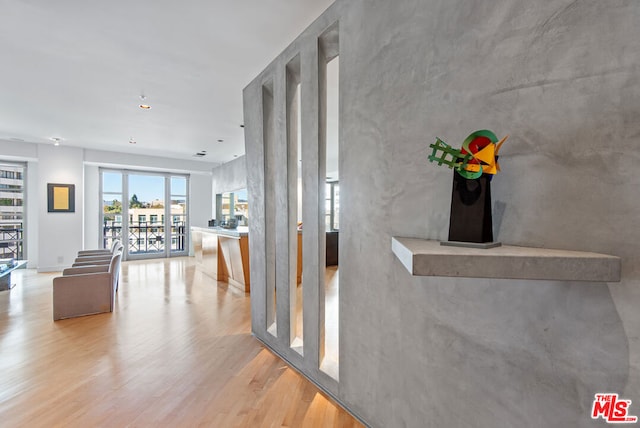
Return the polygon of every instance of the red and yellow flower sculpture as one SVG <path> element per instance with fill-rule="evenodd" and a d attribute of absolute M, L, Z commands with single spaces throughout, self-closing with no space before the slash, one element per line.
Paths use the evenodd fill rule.
<path fill-rule="evenodd" d="M 501 170 L 497 161 L 499 150 L 508 137 L 507 135 L 499 141 L 497 137 L 491 130 L 478 130 L 469 135 L 464 141 L 460 150 L 455 149 L 447 144 L 439 138 L 436 138 L 436 142 L 428 146 L 433 149 L 432 153 L 428 156 L 429 162 L 435 162 L 439 165 L 446 165 L 450 168 L 454 168 L 461 176 L 467 179 L 475 179 L 485 174 L 495 175 Z"/>

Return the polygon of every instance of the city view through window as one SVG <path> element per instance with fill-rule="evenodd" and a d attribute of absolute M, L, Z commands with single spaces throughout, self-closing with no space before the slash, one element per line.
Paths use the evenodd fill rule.
<path fill-rule="evenodd" d="M 18 164 L 4 163 L 0 163 L 0 259 L 13 259 L 18 260 L 23 259 L 23 255 L 24 247 L 23 243 L 24 198 L 24 182 L 25 166 Z"/>
<path fill-rule="evenodd" d="M 102 233 L 103 245 L 108 249 L 115 238 L 127 243 L 126 250 L 129 258 L 148 255 L 163 256 L 173 254 L 185 253 L 188 249 L 187 218 L 187 177 L 164 174 L 149 174 L 109 171 L 102 171 L 102 196 L 103 210 Z"/>

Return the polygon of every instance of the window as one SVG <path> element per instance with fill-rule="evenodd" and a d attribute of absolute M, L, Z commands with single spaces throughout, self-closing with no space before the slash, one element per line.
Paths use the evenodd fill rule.
<path fill-rule="evenodd" d="M 216 195 L 216 218 L 220 225 L 225 225 L 231 220 L 236 220 L 236 226 L 248 226 L 248 221 L 249 213 L 247 193 L 247 189 L 241 189 L 233 192 L 227 192 Z"/>
<path fill-rule="evenodd" d="M 9 163 L 2 162 L 0 165 L 0 258 L 24 259 L 24 220 L 25 216 L 24 207 L 24 194 L 25 184 L 23 179 L 24 175 L 25 165 L 18 163 Z"/>
<path fill-rule="evenodd" d="M 327 231 L 339 230 L 339 182 L 328 182 L 325 186 L 325 193 L 326 197 L 325 202 L 325 223 Z"/>
<path fill-rule="evenodd" d="M 129 245 L 125 252 L 125 259 L 159 257 L 173 255 L 186 255 L 188 251 L 188 176 L 153 172 L 135 172 L 123 170 L 105 170 L 101 171 L 101 197 L 103 205 L 101 235 L 104 247 L 108 248 L 112 240 L 118 238 L 128 241 Z"/>

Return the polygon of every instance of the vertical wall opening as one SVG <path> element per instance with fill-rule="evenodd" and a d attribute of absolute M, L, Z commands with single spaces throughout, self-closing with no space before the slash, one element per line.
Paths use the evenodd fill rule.
<path fill-rule="evenodd" d="M 263 116 L 264 164 L 265 230 L 266 284 L 266 330 L 277 339 L 276 306 L 276 274 L 275 270 L 276 262 L 276 238 L 275 234 L 276 226 L 275 199 L 275 177 L 276 153 L 275 136 L 273 82 L 266 82 L 262 87 Z"/>
<path fill-rule="evenodd" d="M 302 188 L 301 137 L 301 99 L 300 56 L 298 55 L 286 65 L 286 109 L 287 131 L 288 177 L 288 214 L 289 222 L 288 226 L 289 248 L 289 277 L 290 345 L 293 350 L 303 356 L 303 298 L 302 267 L 302 207 L 301 200 Z"/>
<path fill-rule="evenodd" d="M 325 262 L 320 305 L 323 336 L 320 341 L 320 370 L 338 381 L 339 375 L 339 224 L 340 217 L 339 134 L 338 130 L 339 118 L 339 37 L 337 22 L 319 38 L 319 66 L 321 119 L 320 123 L 321 129 L 320 134 L 324 141 L 324 175 L 324 191 L 320 192 L 321 198 L 319 206 L 324 208 L 324 240 Z"/>

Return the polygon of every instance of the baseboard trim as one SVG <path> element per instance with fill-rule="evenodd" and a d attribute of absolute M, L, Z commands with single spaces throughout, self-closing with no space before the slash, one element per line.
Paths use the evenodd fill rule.
<path fill-rule="evenodd" d="M 54 266 L 50 267 L 37 267 L 37 269 L 36 269 L 38 273 L 43 273 L 62 272 L 67 266 Z"/>

